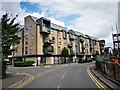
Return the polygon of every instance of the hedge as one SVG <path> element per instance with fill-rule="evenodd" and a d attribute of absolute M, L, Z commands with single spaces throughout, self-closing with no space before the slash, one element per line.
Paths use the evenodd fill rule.
<path fill-rule="evenodd" d="M 20 62 L 15 62 L 14 65 L 16 67 L 21 67 L 32 66 L 33 63 L 36 63 L 33 61 L 18 61 Z"/>

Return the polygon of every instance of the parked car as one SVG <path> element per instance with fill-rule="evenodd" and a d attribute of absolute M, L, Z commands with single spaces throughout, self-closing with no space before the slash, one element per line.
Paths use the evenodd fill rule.
<path fill-rule="evenodd" d="M 86 62 L 92 62 L 92 58 L 88 58 L 87 57 Z"/>
<path fill-rule="evenodd" d="M 78 60 L 78 63 L 82 63 L 86 61 L 82 58 Z"/>

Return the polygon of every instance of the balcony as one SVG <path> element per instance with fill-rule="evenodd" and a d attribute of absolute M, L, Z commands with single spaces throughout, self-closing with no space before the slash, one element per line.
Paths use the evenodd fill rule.
<path fill-rule="evenodd" d="M 90 43 L 90 49 L 93 49 L 94 47 L 92 43 Z"/>
<path fill-rule="evenodd" d="M 71 43 L 67 45 L 69 46 L 67 47 L 72 48 L 72 44 Z"/>
<path fill-rule="evenodd" d="M 70 53 L 71 55 L 75 55 L 75 53 L 73 49 L 70 49 Z"/>
<path fill-rule="evenodd" d="M 42 17 L 36 21 L 40 26 L 40 33 L 49 34 L 51 33 L 51 21 L 48 19 Z"/>
<path fill-rule="evenodd" d="M 51 32 L 50 28 L 43 26 L 42 31 L 41 29 L 41 33 L 43 33 L 50 34 Z"/>
<path fill-rule="evenodd" d="M 71 33 L 69 36 L 70 40 L 74 40 L 75 38 Z"/>
<path fill-rule="evenodd" d="M 85 45 L 82 45 L 82 49 L 85 49 Z"/>
<path fill-rule="evenodd" d="M 54 49 L 51 49 L 51 50 L 47 48 L 44 49 L 44 54 L 49 54 L 50 55 L 54 54 Z"/>
<path fill-rule="evenodd" d="M 71 52 L 71 55 L 75 55 L 75 53 L 73 52 Z"/>
<path fill-rule="evenodd" d="M 54 44 L 56 42 L 54 40 L 46 39 L 44 40 L 44 44 Z"/>

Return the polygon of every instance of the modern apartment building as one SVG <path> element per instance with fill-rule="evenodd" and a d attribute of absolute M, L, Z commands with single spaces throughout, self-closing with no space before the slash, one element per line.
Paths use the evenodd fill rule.
<path fill-rule="evenodd" d="M 22 37 L 21 42 L 18 46 L 18 49 L 17 54 L 14 54 L 14 58 L 20 57 L 25 59 L 28 60 L 33 60 L 38 64 L 36 65 L 45 64 L 53 64 L 62 63 L 62 57 L 61 53 L 63 48 L 65 47 L 67 48 L 69 52 L 69 56 L 68 60 L 72 62 L 76 62 L 75 61 L 80 59 L 81 58 L 90 58 L 97 52 L 99 52 L 100 55 L 100 48 L 99 41 L 98 39 L 93 37 L 74 30 L 69 30 L 66 28 L 59 25 L 53 24 L 50 20 L 43 17 L 39 18 L 39 19 L 30 15 L 24 18 L 24 28 L 22 32 L 21 37 Z"/>

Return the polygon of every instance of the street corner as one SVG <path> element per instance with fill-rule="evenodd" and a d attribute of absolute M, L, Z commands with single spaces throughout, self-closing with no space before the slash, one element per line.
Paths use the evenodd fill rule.
<path fill-rule="evenodd" d="M 30 74 L 24 73 L 8 73 L 5 79 L 2 80 L 2 88 L 6 88 L 4 89 L 11 88 L 21 88 L 30 82 L 34 79 L 34 76 Z"/>
<path fill-rule="evenodd" d="M 3 80 L 2 78 L 2 88 L 7 88 L 12 85 L 26 78 L 27 76 L 28 75 L 17 73 L 7 72 L 6 76 Z"/>
<path fill-rule="evenodd" d="M 113 89 L 118 90 L 119 88 L 118 83 L 117 85 L 114 81 L 113 83 L 113 80 L 110 79 L 99 71 L 94 68 L 96 68 L 95 65 L 90 65 L 90 68 L 89 69 L 94 76 L 98 78 L 97 79 L 101 81 L 105 87 L 107 87 L 109 89 Z"/>

